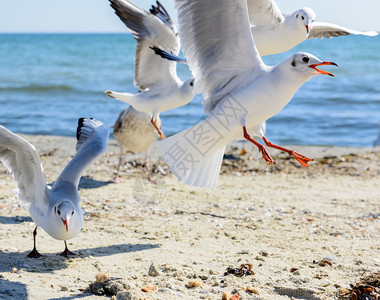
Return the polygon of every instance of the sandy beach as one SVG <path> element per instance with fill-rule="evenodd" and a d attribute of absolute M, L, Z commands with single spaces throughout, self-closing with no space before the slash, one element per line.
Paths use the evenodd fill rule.
<path fill-rule="evenodd" d="M 33 246 L 32 232 L 34 225 L 25 207 L 21 207 L 12 189 L 16 188 L 16 183 L 1 163 L 0 168 L 0 299 L 179 299 L 317 299 L 347 299 L 351 284 L 356 284 L 364 277 L 380 271 L 380 149 L 333 147 L 295 147 L 296 151 L 316 159 L 307 169 L 282 152 L 270 151 L 277 162 L 276 166 L 267 166 L 254 148 L 247 144 L 248 153 L 240 156 L 241 144 L 231 145 L 226 153 L 217 187 L 211 190 L 187 186 L 177 181 L 168 171 L 157 144 L 153 147 L 151 159 L 157 184 L 147 182 L 143 166 L 144 154 L 126 155 L 119 184 L 109 184 L 118 161 L 119 150 L 115 140 L 110 140 L 107 153 L 86 171 L 80 183 L 81 204 L 85 219 L 82 232 L 68 243 L 69 249 L 78 255 L 67 259 L 56 255 L 64 250 L 64 242 L 53 239 L 40 228 L 37 237 L 37 248 L 44 256 L 38 260 L 25 257 Z M 23 136 L 39 149 L 48 183 L 52 183 L 74 154 L 75 138 L 47 136 Z M 246 263 L 251 268 L 243 274 L 235 269 Z M 98 273 L 98 282 L 106 275 L 109 279 L 103 284 L 94 284 Z"/>

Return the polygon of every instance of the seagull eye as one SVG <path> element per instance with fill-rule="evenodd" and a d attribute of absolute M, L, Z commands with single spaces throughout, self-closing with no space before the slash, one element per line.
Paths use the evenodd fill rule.
<path fill-rule="evenodd" d="M 62 214 L 61 213 L 59 209 L 57 209 L 57 210 L 58 215 Z"/>
<path fill-rule="evenodd" d="M 302 20 L 306 19 L 303 17 L 305 16 L 300 17 L 302 18 Z"/>
<path fill-rule="evenodd" d="M 308 63 L 309 62 L 309 58 L 305 56 L 305 57 L 302 58 L 302 60 L 304 63 Z"/>
<path fill-rule="evenodd" d="M 193 86 L 194 84 L 194 82 L 190 82 L 190 86 Z"/>
<path fill-rule="evenodd" d="M 75 214 L 74 213 L 74 211 L 72 211 L 71 215 Z"/>

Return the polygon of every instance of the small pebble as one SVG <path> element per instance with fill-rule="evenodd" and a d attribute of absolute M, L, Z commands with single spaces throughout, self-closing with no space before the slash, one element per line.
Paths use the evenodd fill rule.
<path fill-rule="evenodd" d="M 248 287 L 246 290 L 246 291 L 251 293 L 254 294 L 259 294 L 259 289 L 257 288 L 252 287 Z"/>
<path fill-rule="evenodd" d="M 141 289 L 142 291 L 148 293 L 153 291 L 157 288 L 156 287 L 151 285 L 148 285 L 144 287 Z"/>
<path fill-rule="evenodd" d="M 119 292 L 116 296 L 116 300 L 132 300 L 134 295 L 131 292 L 127 291 L 128 292 Z"/>
<path fill-rule="evenodd" d="M 198 287 L 202 285 L 202 282 L 198 279 L 194 279 L 196 280 L 191 280 L 187 283 L 187 287 L 190 288 Z"/>
<path fill-rule="evenodd" d="M 159 276 L 160 274 L 158 270 L 153 263 L 153 261 L 149 268 L 148 275 L 154 277 Z"/>
<path fill-rule="evenodd" d="M 100 272 L 98 273 L 97 273 L 95 277 L 97 282 L 103 284 L 108 278 L 108 277 L 105 273 L 101 272 Z"/>

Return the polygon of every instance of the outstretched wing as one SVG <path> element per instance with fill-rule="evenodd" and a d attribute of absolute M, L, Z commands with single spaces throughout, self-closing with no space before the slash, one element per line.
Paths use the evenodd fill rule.
<path fill-rule="evenodd" d="M 76 153 L 73 158 L 61 173 L 53 187 L 53 189 L 58 189 L 63 186 L 71 185 L 77 188 L 79 183 L 80 178 L 85 169 L 99 156 L 106 151 L 109 132 L 108 128 L 100 121 L 91 118 L 89 119 L 81 118 L 78 120 Z"/>
<path fill-rule="evenodd" d="M 39 154 L 35 147 L 27 141 L 19 136 L 13 133 L 4 127 L 0 125 L 0 160 L 12 174 L 14 179 L 17 181 L 19 191 L 18 192 L 20 200 L 21 200 L 29 204 L 33 202 L 36 204 L 41 204 L 45 205 L 46 197 L 45 198 L 46 186 L 46 182 Z"/>
<path fill-rule="evenodd" d="M 157 5 L 152 7 L 149 12 L 144 10 L 129 0 L 110 0 L 111 6 L 122 21 L 133 34 L 137 42 L 135 57 L 135 85 L 141 90 L 147 89 L 154 85 L 162 85 L 177 78 L 176 71 L 176 63 L 159 57 L 154 52 L 150 47 L 157 46 L 173 54 L 178 55 L 179 51 L 179 37 L 175 27 L 168 14 L 161 4 L 157 0 Z"/>
<path fill-rule="evenodd" d="M 240 74 L 252 71 L 263 66 L 263 63 L 255 46 L 252 36 L 248 17 L 247 4 L 246 0 L 175 0 L 178 13 L 179 27 L 182 48 L 188 64 L 196 80 L 193 92 L 194 94 L 203 93 L 205 109 L 210 106 L 210 101 L 217 103 L 218 99 L 209 100 L 209 96 L 223 89 L 228 83 L 229 87 L 228 90 L 232 91 L 231 85 L 235 86 L 240 83 L 238 78 Z"/>
<path fill-rule="evenodd" d="M 354 30 L 338 25 L 325 22 L 314 22 L 313 24 L 312 22 L 312 27 L 308 36 L 308 39 L 319 39 L 335 37 L 343 36 L 352 34 L 357 35 L 374 36 L 378 35 L 378 32 L 374 31 L 370 31 L 364 32 Z"/>
<path fill-rule="evenodd" d="M 281 11 L 277 5 L 273 0 L 247 0 L 249 18 L 251 25 L 255 25 L 255 30 L 265 29 L 266 30 L 274 30 L 280 23 L 284 22 L 285 19 Z"/>

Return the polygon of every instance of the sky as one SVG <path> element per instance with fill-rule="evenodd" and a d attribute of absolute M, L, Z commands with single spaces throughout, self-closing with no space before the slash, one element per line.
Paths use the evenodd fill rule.
<path fill-rule="evenodd" d="M 126 32 L 124 25 L 114 14 L 108 0 L 0 0 L 0 33 L 7 33 L 83 33 L 81 32 L 89 33 Z M 313 8 L 317 15 L 317 20 L 333 23 L 359 30 L 380 30 L 380 18 L 378 14 L 380 11 L 380 0 L 277 0 L 276 2 L 283 12 L 292 12 L 299 8 L 307 6 Z M 171 0 L 160 0 L 176 23 L 176 16 L 174 8 L 174 2 Z M 153 0 L 136 0 L 135 3 L 147 10 L 153 2 Z"/>

